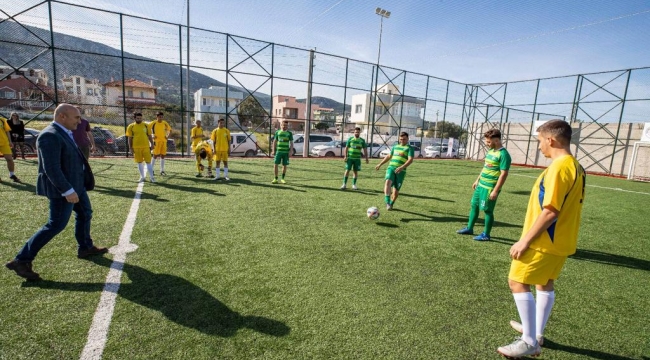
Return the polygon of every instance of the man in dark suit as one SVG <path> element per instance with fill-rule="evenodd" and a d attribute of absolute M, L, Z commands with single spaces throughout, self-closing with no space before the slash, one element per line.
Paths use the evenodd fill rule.
<path fill-rule="evenodd" d="M 85 258 L 92 255 L 103 254 L 109 251 L 105 248 L 101 248 L 94 245 L 90 235 L 92 209 L 87 190 L 94 188 L 94 178 L 89 165 L 85 158 L 74 142 L 71 131 L 76 129 L 81 120 L 80 114 L 77 108 L 68 104 L 60 104 L 54 111 L 54 121 L 41 132 L 37 140 L 38 165 L 37 194 L 48 197 L 50 204 L 48 222 L 35 233 L 25 244 L 13 261 L 6 264 L 7 268 L 16 272 L 18 276 L 31 280 L 40 280 L 40 276 L 32 268 L 32 262 L 40 250 L 51 240 L 66 227 L 73 210 L 76 214 L 75 235 L 78 245 L 78 258 Z"/>

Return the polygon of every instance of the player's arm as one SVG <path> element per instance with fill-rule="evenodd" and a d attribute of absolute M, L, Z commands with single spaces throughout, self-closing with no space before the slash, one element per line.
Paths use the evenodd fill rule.
<path fill-rule="evenodd" d="M 233 138 L 232 137 L 230 134 L 229 130 L 227 133 L 227 139 L 228 148 L 227 153 L 230 157 L 231 151 Z"/>
<path fill-rule="evenodd" d="M 490 200 L 495 200 L 497 197 L 501 188 L 505 182 L 508 176 L 508 170 L 502 170 L 500 174 L 496 184 L 494 188 L 490 194 L 489 197 Z"/>
<path fill-rule="evenodd" d="M 392 149 L 391 152 L 374 168 L 377 170 L 379 170 L 383 164 L 384 164 L 390 160 L 392 156 Z"/>
<path fill-rule="evenodd" d="M 275 151 L 277 144 L 277 136 L 274 136 L 274 139 L 272 144 L 271 153 L 272 157 L 275 153 Z"/>
<path fill-rule="evenodd" d="M 168 139 L 170 135 L 171 131 L 171 127 L 166 121 L 165 124 L 165 139 Z"/>
<path fill-rule="evenodd" d="M 405 170 L 413 161 L 413 159 L 414 159 L 412 154 L 411 153 L 408 157 L 407 161 L 401 166 L 396 169 L 395 172 L 396 173 L 400 173 L 400 172 Z"/>
<path fill-rule="evenodd" d="M 367 146 L 364 142 L 363 152 L 364 158 L 365 156 L 366 164 L 370 163 L 369 162 L 369 160 Z"/>
<path fill-rule="evenodd" d="M 522 237 L 519 241 L 512 245 L 510 249 L 510 256 L 514 259 L 519 259 L 528 248 L 531 242 L 549 228 L 556 220 L 560 210 L 556 210 L 553 206 L 549 205 L 544 208 L 539 216 L 535 221 L 529 231 L 525 234 Z"/>
<path fill-rule="evenodd" d="M 291 134 L 289 138 L 289 143 L 290 143 L 288 156 L 291 157 L 294 151 L 294 146 L 293 144 L 294 140 L 292 134 Z"/>
<path fill-rule="evenodd" d="M 349 139 L 346 143 L 345 150 L 344 158 L 343 160 L 344 162 L 347 161 L 348 155 L 350 145 L 350 141 Z"/>

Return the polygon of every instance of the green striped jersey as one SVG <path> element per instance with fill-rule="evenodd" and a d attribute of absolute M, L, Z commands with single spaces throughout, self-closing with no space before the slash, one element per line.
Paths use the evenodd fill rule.
<path fill-rule="evenodd" d="M 276 152 L 289 152 L 290 146 L 291 148 L 291 143 L 293 140 L 293 136 L 291 132 L 289 131 L 277 130 L 274 135 L 274 139 L 276 139 L 277 143 L 276 148 Z"/>
<path fill-rule="evenodd" d="M 389 167 L 398 167 L 403 165 L 408 159 L 408 157 L 414 157 L 414 149 L 409 145 L 403 145 L 397 144 L 392 147 L 391 152 L 391 158 L 389 163 Z"/>
<path fill-rule="evenodd" d="M 357 138 L 353 136 L 349 138 L 346 144 L 346 148 L 348 148 L 348 158 L 353 159 L 360 159 L 362 155 L 362 150 L 367 148 L 367 144 L 363 138 Z"/>
<path fill-rule="evenodd" d="M 507 150 L 503 147 L 497 150 L 492 149 L 487 152 L 483 169 L 481 173 L 478 185 L 484 188 L 491 190 L 494 188 L 502 171 L 508 171 L 511 164 L 511 158 Z"/>

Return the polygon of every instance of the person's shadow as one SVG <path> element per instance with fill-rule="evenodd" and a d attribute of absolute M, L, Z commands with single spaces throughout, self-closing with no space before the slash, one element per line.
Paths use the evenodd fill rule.
<path fill-rule="evenodd" d="M 246 328 L 274 336 L 285 336 L 289 334 L 290 328 L 282 322 L 256 315 L 243 315 L 230 309 L 223 303 L 201 288 L 186 280 L 174 275 L 155 273 L 141 267 L 124 263 L 113 263 L 109 258 L 97 257 L 90 260 L 100 265 L 115 268 L 123 267 L 124 272 L 131 282 L 120 284 L 110 284 L 106 288 L 117 292 L 120 297 L 162 313 L 170 320 L 180 325 L 195 329 L 205 334 L 223 337 L 233 337 L 239 329 Z M 36 287 L 44 289 L 54 289 L 67 291 L 100 292 L 105 288 L 105 283 L 79 283 L 44 280 L 36 282 L 24 282 L 23 287 Z"/>

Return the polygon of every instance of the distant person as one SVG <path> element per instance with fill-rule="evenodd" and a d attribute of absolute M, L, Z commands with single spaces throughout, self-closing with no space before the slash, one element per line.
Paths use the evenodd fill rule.
<path fill-rule="evenodd" d="M 73 135 L 75 142 L 84 155 L 85 159 L 89 159 L 90 153 L 95 151 L 95 145 L 94 138 L 90 124 L 85 118 L 81 118 L 81 122 L 73 132 Z"/>
<path fill-rule="evenodd" d="M 224 164 L 224 176 L 223 180 L 227 181 L 230 180 L 228 176 L 228 158 L 230 153 L 231 137 L 229 129 L 225 128 L 225 119 L 219 119 L 217 128 L 212 131 L 211 138 L 214 148 L 214 157 L 216 161 L 215 167 L 216 173 L 214 180 L 220 180 L 220 164 L 222 160 Z"/>
<path fill-rule="evenodd" d="M 213 152 L 211 144 L 207 141 L 200 141 L 194 148 L 197 169 L 197 173 L 196 177 L 203 177 L 203 173 L 204 167 L 202 164 L 202 160 L 207 159 L 208 163 L 208 171 L 207 176 L 211 178 L 212 176 Z"/>
<path fill-rule="evenodd" d="M 478 217 L 480 209 L 485 212 L 484 226 L 484 231 L 473 239 L 477 241 L 489 241 L 494 221 L 494 210 L 498 196 L 507 178 L 511 162 L 511 158 L 507 150 L 502 146 L 501 137 L 501 132 L 497 129 L 491 129 L 484 133 L 485 142 L 489 149 L 485 157 L 485 162 L 481 173 L 472 186 L 474 192 L 471 201 L 471 207 L 467 227 L 457 231 L 458 234 L 467 235 L 472 235 L 474 232 L 474 225 Z"/>
<path fill-rule="evenodd" d="M 126 135 L 128 139 L 128 144 L 133 153 L 135 163 L 137 163 L 140 176 L 138 182 L 144 182 L 145 176 L 144 168 L 146 164 L 150 180 L 153 184 L 155 181 L 153 167 L 151 160 L 151 150 L 153 147 L 153 140 L 150 128 L 143 122 L 142 113 L 133 113 L 135 123 L 129 124 L 126 131 Z"/>
<path fill-rule="evenodd" d="M 49 221 L 35 233 L 25 244 L 13 261 L 7 263 L 6 267 L 27 280 L 40 280 L 39 274 L 33 271 L 32 263 L 41 249 L 67 226 L 71 213 L 75 212 L 75 229 L 74 233 L 78 244 L 77 253 L 77 258 L 86 258 L 93 255 L 108 253 L 108 248 L 95 246 L 91 237 L 91 221 L 93 212 L 87 191 L 94 189 L 94 178 L 88 163 L 75 144 L 71 133 L 79 125 L 81 117 L 79 111 L 74 106 L 67 104 L 61 104 L 54 110 L 54 122 L 47 126 L 40 134 L 37 140 L 38 172 L 36 191 L 38 195 L 46 196 L 49 200 Z"/>
<path fill-rule="evenodd" d="M 164 113 L 159 111 L 156 115 L 156 119 L 148 124 L 151 133 L 153 137 L 154 144 L 153 157 L 151 164 L 152 168 L 155 168 L 155 162 L 157 158 L 161 158 L 160 165 L 161 170 L 160 175 L 165 177 L 165 157 L 167 153 L 167 139 L 169 138 L 171 131 L 171 126 L 163 118 Z"/>
<path fill-rule="evenodd" d="M 2 154 L 6 161 L 10 179 L 17 183 L 21 183 L 21 182 L 14 172 L 15 168 L 15 164 L 13 158 L 13 154 L 12 150 L 13 144 L 11 138 L 11 128 L 7 119 L 0 117 L 0 154 Z"/>
<path fill-rule="evenodd" d="M 272 157 L 274 154 L 274 180 L 272 180 L 273 185 L 278 183 L 278 169 L 281 163 L 283 167 L 280 183 L 285 184 L 285 177 L 290 158 L 293 148 L 293 135 L 291 131 L 288 131 L 288 121 L 281 121 L 281 129 L 276 131 L 273 138 L 272 149 Z"/>
<path fill-rule="evenodd" d="M 195 125 L 191 130 L 191 137 L 192 143 L 191 148 L 194 153 L 196 146 L 197 145 L 207 137 L 204 134 L 204 130 L 202 127 L 202 122 L 200 119 L 196 119 L 198 120 L 195 120 Z"/>
<path fill-rule="evenodd" d="M 343 183 L 340 189 L 346 189 L 348 179 L 349 171 L 353 170 L 353 184 L 352 186 L 353 190 L 358 190 L 357 185 L 358 173 L 361 169 L 361 161 L 362 153 L 367 165 L 369 162 L 367 149 L 367 145 L 364 139 L 360 137 L 361 127 L 356 127 L 354 131 L 354 136 L 350 137 L 346 142 L 344 162 L 345 162 L 345 170 L 343 179 Z"/>
<path fill-rule="evenodd" d="M 405 132 L 401 132 L 398 143 L 392 147 L 390 152 L 374 169 L 379 170 L 384 163 L 389 162 L 385 177 L 384 191 L 386 207 L 387 210 L 392 210 L 406 175 L 406 168 L 413 162 L 414 154 L 414 149 L 408 142 L 408 134 Z"/>
<path fill-rule="evenodd" d="M 520 240 L 511 246 L 509 253 L 512 259 L 508 279 L 521 322 L 510 321 L 511 326 L 523 335 L 509 345 L 497 348 L 498 352 L 507 357 L 516 358 L 539 355 L 544 338 L 543 333 L 555 301 L 554 282 L 558 277 L 567 258 L 576 252 L 578 236 L 584 199 L 586 174 L 582 167 L 570 152 L 571 127 L 567 122 L 560 120 L 551 120 L 538 128 L 539 149 L 545 157 L 552 159 L 552 163 L 543 171 L 533 186 L 529 200 L 524 224 Z M 536 299 L 532 296 L 531 285 L 536 285 Z"/>
<path fill-rule="evenodd" d="M 12 112 L 10 116 L 8 123 L 11 129 L 10 132 L 10 137 L 13 144 L 12 149 L 12 156 L 15 161 L 17 157 L 19 149 L 23 160 L 25 160 L 25 148 L 24 144 L 25 138 L 25 128 L 24 124 L 22 120 L 20 120 L 19 116 L 16 112 Z"/>

